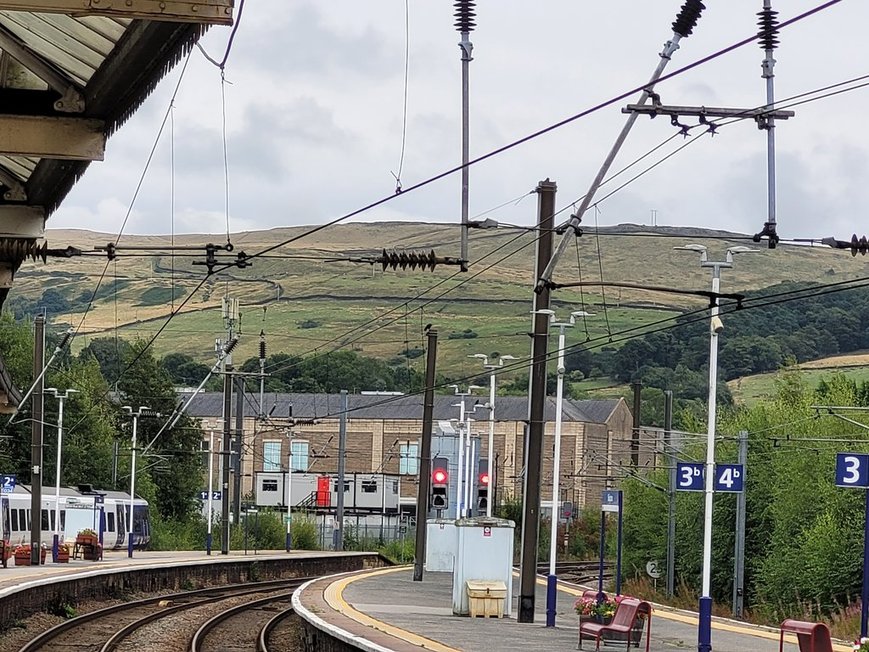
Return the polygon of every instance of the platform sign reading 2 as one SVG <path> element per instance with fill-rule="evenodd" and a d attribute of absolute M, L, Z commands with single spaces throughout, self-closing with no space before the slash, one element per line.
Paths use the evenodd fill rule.
<path fill-rule="evenodd" d="M 835 484 L 840 487 L 848 487 L 865 488 L 869 487 L 869 454 L 855 453 L 837 453 Z"/>
<path fill-rule="evenodd" d="M 704 487 L 704 465 L 701 463 L 677 463 L 677 490 L 684 491 L 703 491 Z"/>
<path fill-rule="evenodd" d="M 13 493 L 16 485 L 16 475 L 0 475 L 0 493 L 7 494 Z"/>

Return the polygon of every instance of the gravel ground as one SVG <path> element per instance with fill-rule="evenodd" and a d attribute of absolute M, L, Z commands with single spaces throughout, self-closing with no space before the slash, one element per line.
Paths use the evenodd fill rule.
<path fill-rule="evenodd" d="M 293 614 L 285 619 L 277 626 L 268 642 L 269 648 L 269 652 L 303 652 L 302 642 L 304 634 L 304 629 L 301 624 L 301 620 L 297 615 Z"/>

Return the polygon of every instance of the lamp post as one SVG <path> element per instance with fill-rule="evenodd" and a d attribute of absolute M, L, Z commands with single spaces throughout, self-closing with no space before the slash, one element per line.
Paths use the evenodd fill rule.
<path fill-rule="evenodd" d="M 493 468 L 494 446 L 495 407 L 496 381 L 496 371 L 500 369 L 504 366 L 504 360 L 508 361 L 518 359 L 511 355 L 500 356 L 499 360 L 499 364 L 490 364 L 487 354 L 474 354 L 468 356 L 482 360 L 483 367 L 490 371 L 490 381 L 489 388 L 490 392 L 488 408 L 489 410 L 489 427 L 487 447 L 487 464 L 488 490 L 486 512 L 486 517 L 492 517 L 492 512 L 493 498 L 495 494 Z"/>
<path fill-rule="evenodd" d="M 470 460 L 465 458 L 465 440 L 470 441 L 470 426 L 466 416 L 465 399 L 466 396 L 471 396 L 474 389 L 480 389 L 480 386 L 473 385 L 469 385 L 466 392 L 461 392 L 458 385 L 451 385 L 455 391 L 455 395 L 461 397 L 461 402 L 457 405 L 460 409 L 459 424 L 459 441 L 457 461 L 457 492 L 456 497 L 457 507 L 456 518 L 464 518 L 466 509 L 465 465 L 470 466 Z"/>
<path fill-rule="evenodd" d="M 62 394 L 55 388 L 46 388 L 43 393 L 53 395 L 58 401 L 58 425 L 57 430 L 58 434 L 56 460 L 56 466 L 55 509 L 55 523 L 52 548 L 52 560 L 56 563 L 58 558 L 59 542 L 61 532 L 60 495 L 61 461 L 62 453 L 63 419 L 64 401 L 70 397 L 70 394 L 79 392 L 74 389 L 68 389 Z"/>
<path fill-rule="evenodd" d="M 725 261 L 708 261 L 706 246 L 698 244 L 690 244 L 676 249 L 694 251 L 700 254 L 701 267 L 712 269 L 712 291 L 710 315 L 709 393 L 708 398 L 707 445 L 705 469 L 705 488 L 704 525 L 701 596 L 699 601 L 698 652 L 711 652 L 711 616 L 712 612 L 711 579 L 712 520 L 714 479 L 717 382 L 718 335 L 723 329 L 723 323 L 718 316 L 719 312 L 717 297 L 720 287 L 720 274 L 722 269 L 733 268 L 733 254 L 756 251 L 750 248 L 741 246 L 727 248 Z"/>
<path fill-rule="evenodd" d="M 580 316 L 584 317 L 592 315 L 584 311 L 575 311 L 570 314 L 569 321 L 559 323 L 553 310 L 537 310 L 535 314 L 548 314 L 550 319 L 550 325 L 559 327 L 559 334 L 557 356 L 557 379 L 556 412 L 554 440 L 553 472 L 550 528 L 549 574 L 547 580 L 547 608 L 546 627 L 555 627 L 557 592 L 556 558 L 557 528 L 559 518 L 560 472 L 560 455 L 563 403 L 563 382 L 565 370 L 564 358 L 565 340 L 565 329 L 575 325 L 576 317 Z"/>
<path fill-rule="evenodd" d="M 213 430 L 213 426 L 209 426 L 208 473 L 207 516 L 206 555 L 211 555 L 212 551 L 213 536 L 212 531 L 213 513 L 213 473 L 214 451 L 213 438 L 214 434 Z"/>
<path fill-rule="evenodd" d="M 288 430 L 286 434 L 288 441 L 287 471 L 285 486 L 287 512 L 286 521 L 285 548 L 286 552 L 291 552 L 292 548 L 291 513 L 292 507 L 292 478 L 293 468 L 292 459 L 293 455 L 292 446 L 292 442 L 293 432 Z"/>
<path fill-rule="evenodd" d="M 121 407 L 132 417 L 131 469 L 130 492 L 130 508 L 129 517 L 127 520 L 127 549 L 129 558 L 133 558 L 133 541 L 132 532 L 134 516 L 134 501 L 136 458 L 137 432 L 137 425 L 138 419 L 151 409 L 146 406 L 140 406 L 135 413 L 130 405 Z"/>

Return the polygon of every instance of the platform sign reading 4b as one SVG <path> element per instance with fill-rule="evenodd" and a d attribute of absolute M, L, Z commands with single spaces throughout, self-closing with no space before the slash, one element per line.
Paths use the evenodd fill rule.
<path fill-rule="evenodd" d="M 742 464 L 717 464 L 715 468 L 715 473 L 714 490 L 717 492 L 742 492 L 744 487 L 744 469 Z"/>
<path fill-rule="evenodd" d="M 704 491 L 704 465 L 701 463 L 677 463 L 677 490 L 684 491 Z"/>
<path fill-rule="evenodd" d="M 16 485 L 16 475 L 12 474 L 6 475 L 0 475 L 0 493 L 7 494 L 13 493 Z"/>
<path fill-rule="evenodd" d="M 835 484 L 840 487 L 848 487 L 865 488 L 869 487 L 869 454 L 855 453 L 837 453 Z"/>

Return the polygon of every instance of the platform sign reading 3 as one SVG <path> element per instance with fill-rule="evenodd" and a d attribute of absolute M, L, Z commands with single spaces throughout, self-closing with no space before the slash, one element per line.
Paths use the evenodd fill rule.
<path fill-rule="evenodd" d="M 869 487 L 869 454 L 857 453 L 837 453 L 835 484 L 840 487 L 848 487 L 865 488 Z"/>
<path fill-rule="evenodd" d="M 704 465 L 701 463 L 677 463 L 677 490 L 684 491 L 703 491 L 704 487 Z"/>

